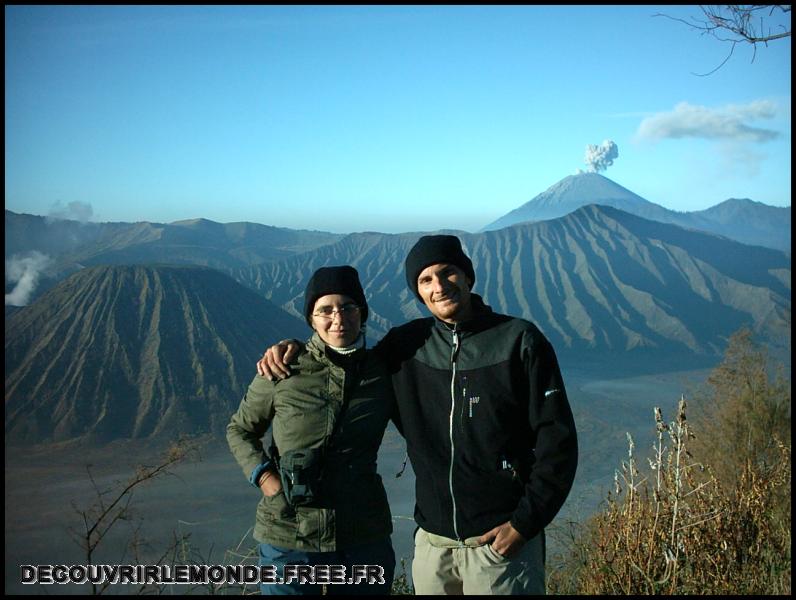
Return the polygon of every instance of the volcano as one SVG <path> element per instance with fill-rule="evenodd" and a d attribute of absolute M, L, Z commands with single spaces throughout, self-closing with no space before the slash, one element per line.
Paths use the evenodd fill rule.
<path fill-rule="evenodd" d="M 665 222 L 672 221 L 667 215 L 670 211 L 641 197 L 611 180 L 597 173 L 581 173 L 566 177 L 523 205 L 484 227 L 481 231 L 492 231 L 523 222 L 543 221 L 562 217 L 586 205 L 593 204 L 609 206 L 649 219 Z"/>
<path fill-rule="evenodd" d="M 262 353 L 264 341 L 308 336 L 308 326 L 226 275 L 209 268 L 176 266 L 107 266 L 86 268 L 64 280 L 32 304 L 14 313 L 5 323 L 5 439 L 34 443 L 85 438 L 100 442 L 122 438 L 143 438 L 222 431 L 255 373 L 255 363 Z"/>

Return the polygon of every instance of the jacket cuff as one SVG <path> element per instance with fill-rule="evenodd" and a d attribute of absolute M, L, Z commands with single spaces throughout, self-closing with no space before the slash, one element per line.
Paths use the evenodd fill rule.
<path fill-rule="evenodd" d="M 268 469 L 272 466 L 273 462 L 272 460 L 267 460 L 256 467 L 255 467 L 249 479 L 250 484 L 254 487 L 258 487 L 257 483 L 262 473 Z"/>
<path fill-rule="evenodd" d="M 532 520 L 528 519 L 518 518 L 517 513 L 510 519 L 510 523 L 527 541 L 535 537 L 540 533 L 540 529 L 532 524 Z"/>

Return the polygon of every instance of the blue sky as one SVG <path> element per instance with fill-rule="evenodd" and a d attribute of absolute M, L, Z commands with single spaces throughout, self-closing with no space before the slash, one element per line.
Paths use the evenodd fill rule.
<path fill-rule="evenodd" d="M 702 16 L 696 6 L 564 7 L 516 6 L 180 7 L 5 7 L 5 206 L 12 211 L 104 221 L 171 221 L 201 217 L 221 222 L 249 221 L 297 229 L 399 232 L 445 228 L 476 231 L 582 168 L 587 145 L 613 140 L 620 155 L 602 174 L 649 200 L 675 210 L 702 210 L 732 197 L 746 197 L 775 206 L 791 205 L 791 38 L 757 49 L 739 46 L 724 67 L 708 77 L 695 76 L 718 67 L 730 50 L 727 45 L 656 13 L 687 19 Z"/>

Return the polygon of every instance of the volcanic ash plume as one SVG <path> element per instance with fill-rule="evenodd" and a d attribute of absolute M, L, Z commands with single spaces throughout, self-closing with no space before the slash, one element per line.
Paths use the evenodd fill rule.
<path fill-rule="evenodd" d="M 24 256 L 14 255 L 10 260 L 6 260 L 6 281 L 17 284 L 11 293 L 5 295 L 5 305 L 24 306 L 28 304 L 31 296 L 35 290 L 41 273 L 52 261 L 50 257 L 37 251 L 33 251 Z"/>
<path fill-rule="evenodd" d="M 60 200 L 53 204 L 48 215 L 48 220 L 54 219 L 65 220 L 75 220 L 85 224 L 90 221 L 93 215 L 93 208 L 91 204 L 86 202 L 76 201 L 69 202 L 65 207 Z"/>
<path fill-rule="evenodd" d="M 605 140 L 601 145 L 586 145 L 585 162 L 588 165 L 587 172 L 597 173 L 606 169 L 613 164 L 613 162 L 618 156 L 618 147 L 612 140 Z"/>

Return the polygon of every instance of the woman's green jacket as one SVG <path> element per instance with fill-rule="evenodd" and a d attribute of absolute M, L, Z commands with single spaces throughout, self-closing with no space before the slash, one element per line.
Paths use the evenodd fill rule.
<path fill-rule="evenodd" d="M 254 537 L 262 543 L 308 551 L 332 551 L 385 538 L 392 533 L 391 515 L 384 487 L 376 469 L 377 454 L 387 424 L 395 409 L 391 380 L 382 361 L 370 350 L 360 349 L 349 355 L 342 355 L 327 347 L 315 333 L 296 363 L 290 366 L 292 374 L 289 378 L 272 382 L 260 375 L 254 378 L 227 428 L 226 436 L 230 449 L 248 479 L 265 459 L 263 437 L 270 427 L 280 456 L 297 449 L 318 449 L 323 458 L 318 498 L 312 504 L 294 507 L 288 504 L 283 490 L 272 497 L 261 496 L 257 511 Z"/>

